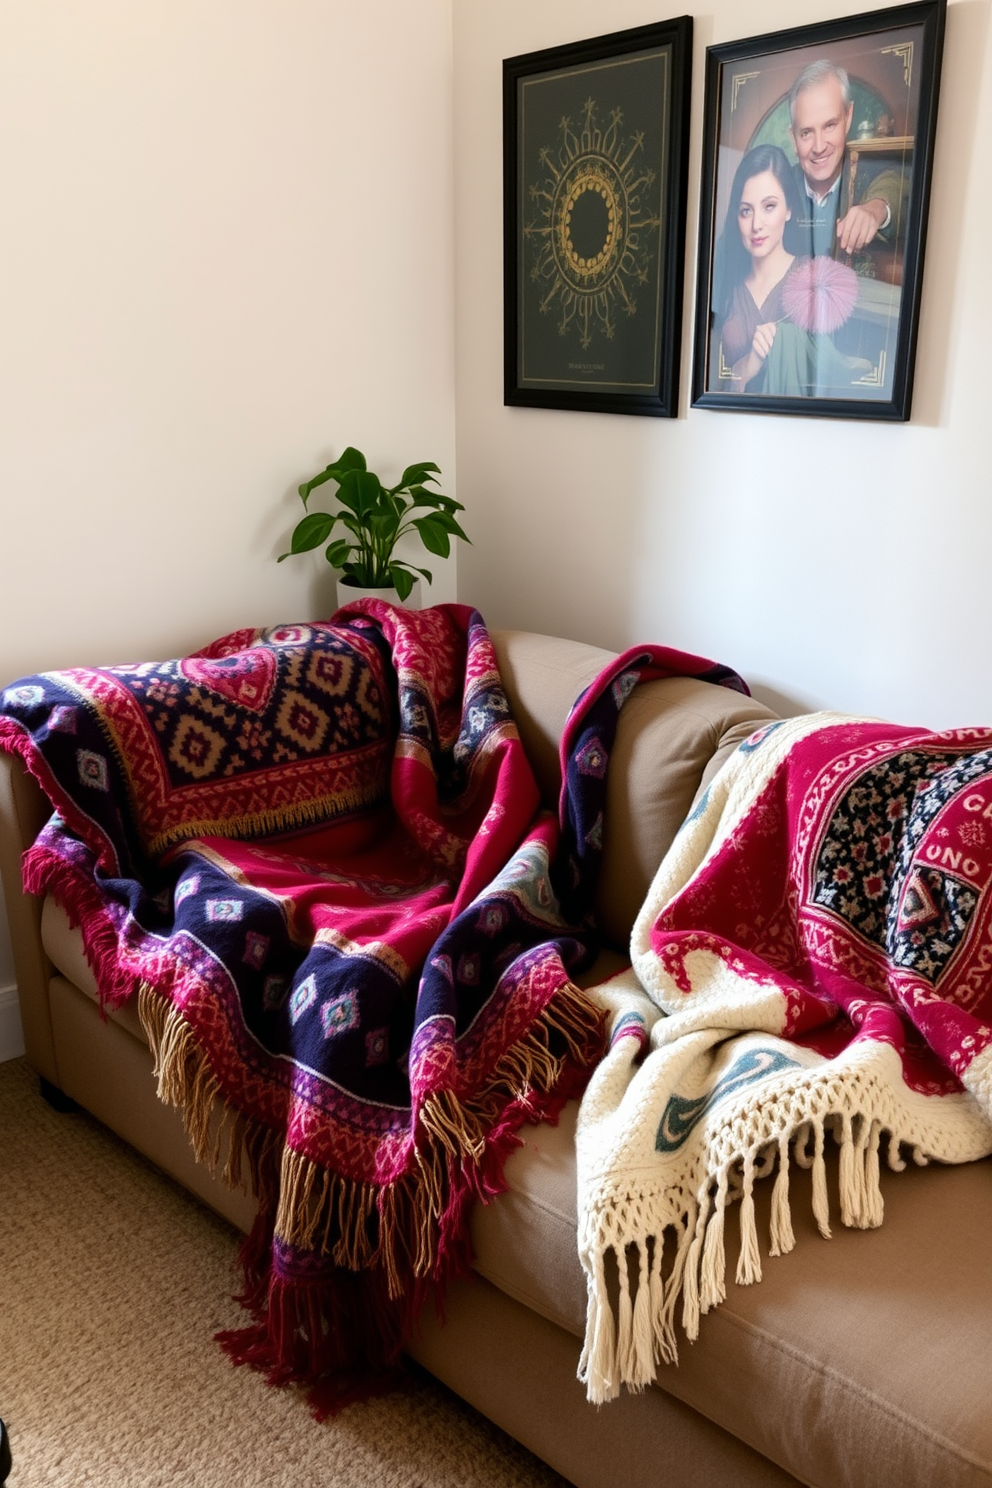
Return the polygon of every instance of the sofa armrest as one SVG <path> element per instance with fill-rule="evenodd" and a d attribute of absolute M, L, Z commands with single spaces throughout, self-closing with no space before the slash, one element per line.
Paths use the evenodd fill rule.
<path fill-rule="evenodd" d="M 51 813 L 51 806 L 18 757 L 0 753 L 0 871 L 19 995 L 21 1020 L 28 1061 L 40 1075 L 54 1085 L 60 1085 L 49 1010 L 48 987 L 52 968 L 41 941 L 42 898 L 24 893 L 20 860 Z"/>

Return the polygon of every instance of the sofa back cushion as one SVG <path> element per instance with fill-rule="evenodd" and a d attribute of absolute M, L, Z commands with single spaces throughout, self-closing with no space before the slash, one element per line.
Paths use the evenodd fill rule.
<path fill-rule="evenodd" d="M 698 795 L 736 747 L 775 715 L 761 704 L 728 688 L 690 678 L 672 678 L 644 684 L 634 690 L 621 713 L 607 781 L 603 862 L 595 900 L 599 924 L 611 943 L 628 945 L 631 930 L 658 867 Z"/>
<path fill-rule="evenodd" d="M 577 698 L 615 658 L 617 653 L 582 643 L 522 631 L 494 630 L 491 634 L 505 687 L 524 748 L 537 780 L 544 805 L 557 812 L 561 781 L 559 758 L 560 738 L 570 711 Z"/>
<path fill-rule="evenodd" d="M 608 773 L 603 862 L 596 894 L 597 919 L 608 942 L 626 950 L 633 922 L 660 863 L 696 797 L 736 746 L 775 715 L 764 705 L 727 688 L 689 678 L 671 678 L 643 684 L 634 691 L 622 710 Z M 558 754 L 560 736 L 574 700 L 615 657 L 615 653 L 581 643 L 524 632 L 495 630 L 492 635 L 506 691 L 545 804 L 556 810 L 561 781 Z"/>

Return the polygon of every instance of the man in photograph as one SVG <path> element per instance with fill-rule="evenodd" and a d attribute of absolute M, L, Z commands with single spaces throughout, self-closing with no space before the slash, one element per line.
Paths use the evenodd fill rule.
<path fill-rule="evenodd" d="M 869 265 L 864 252 L 870 245 L 891 246 L 904 222 L 908 193 L 907 173 L 899 163 L 859 173 L 855 202 L 850 201 L 844 169 L 854 106 L 847 72 L 824 58 L 808 65 L 795 81 L 789 96 L 790 132 L 797 155 L 796 182 L 802 210 L 791 228 L 791 246 L 796 253 L 813 256 L 826 255 L 847 259 L 863 274 Z"/>
<path fill-rule="evenodd" d="M 853 373 L 844 397 L 874 396 L 891 375 L 892 351 L 900 314 L 903 246 L 908 205 L 910 168 L 897 153 L 866 154 L 860 162 L 852 194 L 848 142 L 854 106 L 848 72 L 825 58 L 805 66 L 789 93 L 790 133 L 797 156 L 794 177 L 799 207 L 788 227 L 785 246 L 798 257 L 831 258 L 850 266 L 858 276 L 857 310 L 831 335 L 832 346 L 848 360 Z M 834 389 L 823 387 L 820 395 L 829 395 Z"/>

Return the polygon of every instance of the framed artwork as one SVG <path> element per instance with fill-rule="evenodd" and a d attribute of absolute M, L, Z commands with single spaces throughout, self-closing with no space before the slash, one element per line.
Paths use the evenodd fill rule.
<path fill-rule="evenodd" d="M 692 406 L 905 422 L 910 414 L 946 0 L 924 1 L 707 49 Z"/>
<path fill-rule="evenodd" d="M 505 404 L 672 417 L 677 413 L 684 254 L 692 21 L 684 17 L 504 60 L 504 398 Z"/>

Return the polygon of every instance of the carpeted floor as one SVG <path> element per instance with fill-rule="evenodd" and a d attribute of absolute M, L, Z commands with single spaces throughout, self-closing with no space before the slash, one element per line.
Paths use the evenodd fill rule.
<path fill-rule="evenodd" d="M 297 1393 L 270 1389 L 252 1371 L 234 1369 L 212 1340 L 214 1330 L 239 1323 L 242 1314 L 231 1300 L 237 1233 L 87 1115 L 58 1115 L 43 1102 L 24 1060 L 0 1063 L 0 1412 L 9 1428 L 15 1461 L 7 1488 L 275 1488 L 564 1488 L 564 1481 L 430 1378 L 418 1373 L 408 1393 L 350 1407 L 337 1419 L 318 1425 Z"/>

